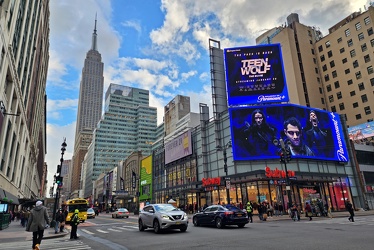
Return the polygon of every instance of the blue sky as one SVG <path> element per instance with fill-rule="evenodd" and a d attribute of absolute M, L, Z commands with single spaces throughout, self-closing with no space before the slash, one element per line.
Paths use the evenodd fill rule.
<path fill-rule="evenodd" d="M 53 184 L 53 176 L 59 163 L 61 143 L 65 137 L 68 146 L 64 158 L 70 160 L 73 154 L 75 129 L 81 72 L 86 54 L 90 48 L 96 13 L 97 19 L 98 49 L 102 56 L 104 64 L 104 94 L 111 83 L 150 90 L 150 106 L 158 108 L 158 124 L 162 122 L 163 107 L 177 95 L 190 96 L 192 112 L 198 112 L 199 102 L 211 106 L 211 94 L 208 38 L 221 41 L 221 48 L 255 45 L 255 38 L 267 30 L 285 23 L 287 15 L 298 12 L 301 24 L 318 27 L 325 36 L 329 28 L 353 12 L 363 10 L 369 1 L 365 0 L 312 0 L 308 1 L 296 0 L 283 1 L 269 0 L 258 1 L 250 0 L 149 0 L 136 1 L 124 0 L 60 0 L 50 2 L 50 57 L 47 84 L 47 150 L 46 161 L 49 167 L 48 172 L 49 185 Z"/>

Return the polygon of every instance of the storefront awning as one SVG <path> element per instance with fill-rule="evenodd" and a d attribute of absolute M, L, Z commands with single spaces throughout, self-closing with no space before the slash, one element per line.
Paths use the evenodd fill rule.
<path fill-rule="evenodd" d="M 16 198 L 16 196 L 1 188 L 0 189 L 0 199 L 3 203 L 14 204 L 19 205 L 19 200 L 17 196 Z"/>

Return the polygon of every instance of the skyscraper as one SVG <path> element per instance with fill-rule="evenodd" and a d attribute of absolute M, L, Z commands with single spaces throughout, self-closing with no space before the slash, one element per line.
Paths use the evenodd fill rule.
<path fill-rule="evenodd" d="M 71 188 L 72 191 L 76 190 L 80 188 L 80 183 L 79 183 L 81 171 L 81 165 L 92 138 L 92 133 L 101 117 L 103 93 L 103 83 L 104 85 L 103 69 L 104 65 L 102 61 L 101 55 L 98 51 L 97 45 L 96 20 L 95 21 L 95 25 L 92 37 L 92 44 L 91 48 L 87 53 L 82 72 L 82 78 L 80 84 L 80 88 L 78 108 L 76 129 L 74 150 L 73 165 Z"/>
<path fill-rule="evenodd" d="M 151 149 L 156 137 L 157 119 L 157 108 L 149 106 L 149 91 L 115 84 L 111 83 L 107 91 L 105 97 L 105 107 L 103 116 L 93 134 L 92 142 L 88 149 L 84 162 L 86 169 L 86 176 L 82 176 L 83 181 L 85 181 L 84 197 L 89 197 L 92 193 L 93 183 L 101 173 L 106 173 L 110 170 L 118 166 L 119 162 L 126 159 L 131 153 L 140 151 L 146 156 L 152 153 Z"/>

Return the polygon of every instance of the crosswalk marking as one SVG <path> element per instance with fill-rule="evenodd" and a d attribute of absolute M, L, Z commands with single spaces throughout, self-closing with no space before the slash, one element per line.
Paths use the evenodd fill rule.
<path fill-rule="evenodd" d="M 41 247 L 41 249 L 46 250 L 88 250 L 92 249 L 91 247 L 85 244 L 81 241 L 77 240 L 71 241 L 73 240 L 64 240 L 44 239 L 46 240 L 42 240 Z M 18 241 L 20 242 L 2 243 L 1 244 L 1 249 L 14 250 L 18 250 L 31 249 L 32 241 Z"/>
<path fill-rule="evenodd" d="M 94 233 L 89 231 L 85 229 L 79 229 L 82 231 L 88 234 L 94 234 Z"/>
<path fill-rule="evenodd" d="M 110 232 L 108 232 L 103 230 L 97 229 L 96 230 L 96 231 L 107 234 L 108 233 Z"/>
<path fill-rule="evenodd" d="M 108 228 L 108 230 L 116 232 L 121 232 L 123 231 L 111 228 Z"/>
<path fill-rule="evenodd" d="M 354 217 L 355 221 L 353 222 L 348 221 L 348 218 L 346 217 L 338 217 L 340 218 L 335 218 L 327 220 L 318 220 L 308 221 L 308 223 L 321 224 L 334 224 L 345 225 L 360 226 L 364 225 L 373 226 L 374 219 L 371 216 L 370 218 L 366 217 Z"/>

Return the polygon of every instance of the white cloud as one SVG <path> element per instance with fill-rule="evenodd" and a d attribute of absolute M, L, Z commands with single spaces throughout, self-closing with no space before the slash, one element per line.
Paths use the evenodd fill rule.
<path fill-rule="evenodd" d="M 125 27 L 130 27 L 134 29 L 139 33 L 143 32 L 142 31 L 141 25 L 140 21 L 130 20 L 132 21 L 127 21 L 120 23 Z"/>

